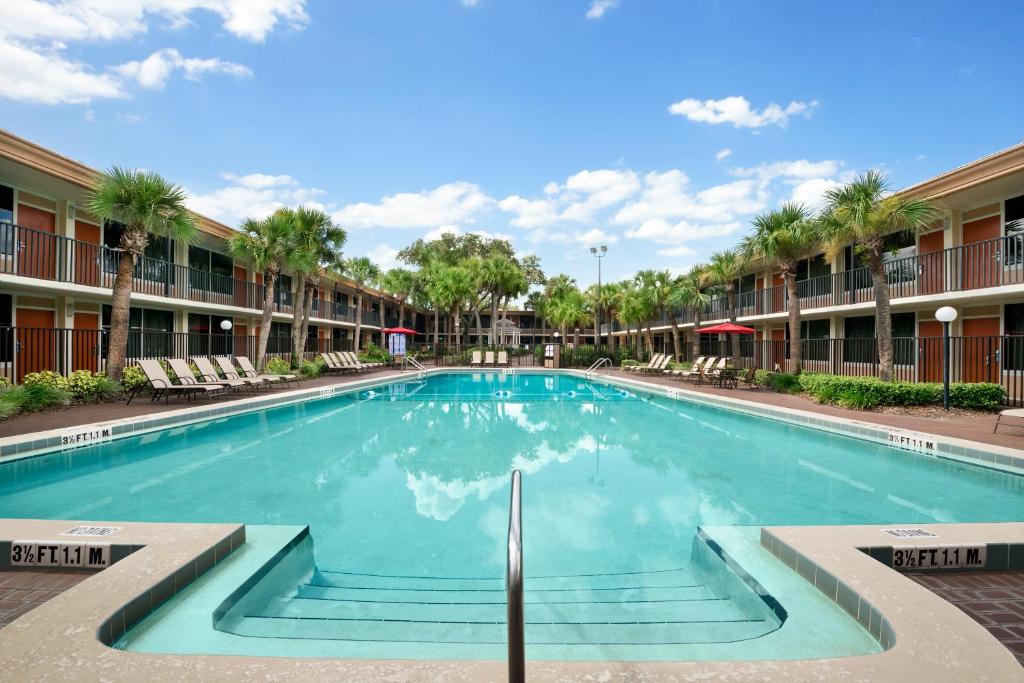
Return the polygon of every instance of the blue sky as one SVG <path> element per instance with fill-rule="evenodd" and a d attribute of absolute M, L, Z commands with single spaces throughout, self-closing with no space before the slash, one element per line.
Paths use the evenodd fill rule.
<path fill-rule="evenodd" d="M 189 189 L 195 209 L 229 224 L 284 204 L 318 203 L 349 230 L 348 255 L 368 254 L 386 267 L 394 265 L 394 252 L 416 238 L 447 230 L 508 236 L 520 251 L 538 253 L 548 273 L 567 272 L 586 285 L 596 278 L 588 247 L 606 242 L 605 279 L 627 277 L 643 266 L 682 269 L 741 238 L 753 215 L 792 197 L 815 205 L 823 189 L 872 167 L 884 169 L 898 189 L 1021 141 L 1024 91 L 1019 87 L 1021 2 L 959 3 L 688 2 L 648 0 L 366 0 L 358 1 L 244 0 L 8 0 L 0 6 L 0 126 L 101 169 L 116 164 L 153 169 Z"/>

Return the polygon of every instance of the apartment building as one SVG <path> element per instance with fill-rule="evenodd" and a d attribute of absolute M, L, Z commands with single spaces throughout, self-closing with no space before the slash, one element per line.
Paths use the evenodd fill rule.
<path fill-rule="evenodd" d="M 119 256 L 120 225 L 95 219 L 82 208 L 84 195 L 98 171 L 0 129 L 0 375 L 16 381 L 29 372 L 44 369 L 101 369 L 105 355 L 105 330 L 109 329 L 111 289 Z M 211 353 L 253 353 L 260 328 L 264 291 L 263 274 L 229 256 L 226 242 L 234 232 L 229 226 L 198 215 L 199 237 L 192 245 L 154 238 L 136 269 L 133 286 L 129 346 L 129 358 L 181 356 Z M 363 318 L 363 342 L 383 343 L 381 328 L 398 325 L 398 302 L 372 288 L 364 297 L 363 310 L 355 310 L 356 292 L 352 282 L 338 277 L 321 283 L 315 296 L 307 350 L 352 349 L 356 316 Z M 295 282 L 286 272 L 276 288 L 270 351 L 287 352 Z M 407 309 L 405 324 L 424 328 L 423 316 Z"/>
<path fill-rule="evenodd" d="M 1024 334 L 1024 144 L 1001 151 L 901 191 L 930 198 L 942 208 L 943 218 L 931 231 L 917 236 L 893 235 L 885 259 L 892 300 L 892 322 L 897 375 L 912 381 L 938 381 L 941 377 L 941 325 L 934 316 L 940 306 L 952 306 L 959 314 L 950 331 L 954 339 L 953 375 L 959 381 L 998 381 L 1018 393 L 1024 365 L 1024 347 L 1015 336 Z M 822 254 L 801 263 L 798 277 L 805 365 L 808 369 L 851 374 L 867 374 L 875 361 L 875 306 L 869 270 L 851 245 L 831 263 Z M 788 300 L 780 273 L 766 270 L 749 273 L 735 283 L 735 320 L 756 332 L 741 339 L 740 353 L 764 367 L 786 366 Z M 731 315 L 725 297 L 713 299 L 700 324 L 724 321 Z M 663 318 L 652 326 L 661 348 L 672 348 L 668 320 Z M 689 345 L 695 323 L 691 311 L 676 314 Z M 705 336 L 700 342 L 710 352 L 721 347 L 722 339 Z M 612 333 L 621 336 L 627 333 L 616 326 Z"/>

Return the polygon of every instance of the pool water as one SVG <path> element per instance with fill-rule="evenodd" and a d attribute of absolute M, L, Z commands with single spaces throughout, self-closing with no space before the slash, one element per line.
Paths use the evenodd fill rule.
<path fill-rule="evenodd" d="M 445 374 L 193 425 L 0 465 L 0 516 L 135 521 L 229 522 L 310 526 L 307 566 L 220 627 L 241 637 L 356 643 L 363 656 L 500 658 L 504 650 L 504 577 L 510 471 L 522 469 L 528 640 L 553 658 L 599 657 L 602 643 L 646 659 L 644 647 L 658 646 L 659 657 L 673 657 L 673 646 L 732 643 L 737 649 L 780 628 L 783 619 L 711 557 L 696 537 L 698 527 L 798 524 L 886 524 L 1000 521 L 1024 519 L 1023 478 L 996 471 L 917 455 L 850 438 L 688 402 L 628 391 L 565 374 L 479 372 Z"/>

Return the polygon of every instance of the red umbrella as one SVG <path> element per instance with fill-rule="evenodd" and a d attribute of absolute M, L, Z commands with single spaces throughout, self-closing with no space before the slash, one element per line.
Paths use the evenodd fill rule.
<path fill-rule="evenodd" d="M 702 328 L 696 331 L 702 333 L 714 334 L 718 333 L 731 334 L 751 334 L 755 333 L 755 329 L 728 322 Z"/>
<path fill-rule="evenodd" d="M 386 328 L 382 331 L 386 334 L 389 333 L 393 333 L 413 335 L 418 334 L 416 331 L 407 328 L 400 327 L 396 328 Z"/>

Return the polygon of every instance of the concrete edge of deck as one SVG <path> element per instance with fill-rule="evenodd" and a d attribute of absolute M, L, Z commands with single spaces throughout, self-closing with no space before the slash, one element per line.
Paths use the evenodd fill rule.
<path fill-rule="evenodd" d="M 505 677 L 504 661 L 441 660 L 366 660 L 136 653 L 108 647 L 122 632 L 175 594 L 165 589 L 175 581 L 179 590 L 213 564 L 206 560 L 245 536 L 241 525 L 116 523 L 121 529 L 107 541 L 139 549 L 0 629 L 0 669 L 23 681 L 49 678 L 114 681 L 213 680 L 447 680 L 499 680 Z M 1012 654 L 984 629 L 956 607 L 863 552 L 864 547 L 886 542 L 878 526 L 764 528 L 761 544 L 782 560 L 789 550 L 797 555 L 797 572 L 842 606 L 854 600 L 868 612 L 868 629 L 888 646 L 882 653 L 844 658 L 715 662 L 527 662 L 529 680 L 650 680 L 668 678 L 675 680 L 1022 680 L 1024 674 Z M 1024 542 L 1024 523 L 929 525 L 943 543 L 1019 543 Z M 68 541 L 60 533 L 83 522 L 44 520 L 0 520 L 0 540 Z M 936 539 L 900 539 L 902 546 L 935 543 Z M 839 596 L 839 585 L 845 586 L 853 598 Z"/>

